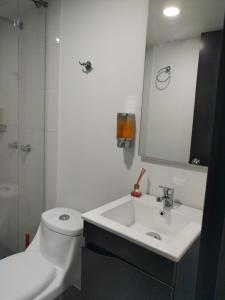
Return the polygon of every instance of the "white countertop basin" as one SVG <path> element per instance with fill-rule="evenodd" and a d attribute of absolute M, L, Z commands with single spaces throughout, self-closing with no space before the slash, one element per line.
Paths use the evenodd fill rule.
<path fill-rule="evenodd" d="M 162 207 L 162 203 L 156 202 L 156 197 L 148 195 L 144 195 L 140 198 L 136 198 L 129 195 L 81 215 L 84 220 L 100 227 L 148 249 L 173 261 L 179 261 L 184 254 L 194 242 L 200 234 L 202 219 L 202 211 L 183 205 L 179 205 L 171 209 L 167 209 L 165 215 L 161 215 Z M 156 232 L 158 238 L 154 237 Z"/>

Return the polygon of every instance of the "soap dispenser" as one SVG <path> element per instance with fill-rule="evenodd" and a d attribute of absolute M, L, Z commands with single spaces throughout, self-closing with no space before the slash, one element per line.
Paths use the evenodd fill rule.
<path fill-rule="evenodd" d="M 135 122 L 135 115 L 131 113 L 118 113 L 117 116 L 117 146 L 120 148 L 129 148 L 131 147 L 134 140 Z"/>

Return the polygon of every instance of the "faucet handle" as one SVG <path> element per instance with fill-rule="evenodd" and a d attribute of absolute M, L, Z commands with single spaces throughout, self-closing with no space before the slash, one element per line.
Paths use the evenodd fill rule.
<path fill-rule="evenodd" d="M 163 189 L 163 196 L 166 197 L 173 197 L 174 193 L 174 188 L 167 187 L 165 186 L 160 186 L 162 185 L 158 186 Z"/>

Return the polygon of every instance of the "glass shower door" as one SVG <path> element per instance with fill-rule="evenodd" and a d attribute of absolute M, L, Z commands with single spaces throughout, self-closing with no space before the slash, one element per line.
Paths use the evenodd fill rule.
<path fill-rule="evenodd" d="M 25 240 L 26 234 L 31 241 L 37 230 L 44 207 L 45 203 L 45 191 L 44 187 L 45 177 L 44 153 L 45 147 L 45 42 L 46 8 L 42 7 L 37 8 L 32 1 L 19 0 L 19 18 L 23 23 L 23 29 L 19 31 L 19 96 L 18 100 L 19 106 L 19 140 L 20 144 L 19 159 L 19 218 L 19 249 L 23 250 L 25 246 Z"/>
<path fill-rule="evenodd" d="M 45 191 L 44 187 L 45 177 L 44 153 L 45 149 L 45 40 L 46 8 L 35 6 L 32 0 L 0 0 L 0 125 L 0 259 L 12 253 L 24 250 L 28 241 L 32 239 L 36 233 L 45 204 Z"/>

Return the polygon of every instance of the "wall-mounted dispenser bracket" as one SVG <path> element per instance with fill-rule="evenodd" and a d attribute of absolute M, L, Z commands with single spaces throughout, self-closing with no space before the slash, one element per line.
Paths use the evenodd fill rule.
<path fill-rule="evenodd" d="M 119 148 L 123 148 L 128 149 L 126 148 L 131 148 L 133 140 L 131 139 L 121 138 L 117 138 L 117 147 Z"/>
<path fill-rule="evenodd" d="M 127 149 L 132 147 L 134 141 L 135 129 L 135 115 L 130 113 L 118 113 L 117 116 L 117 147 Z"/>

